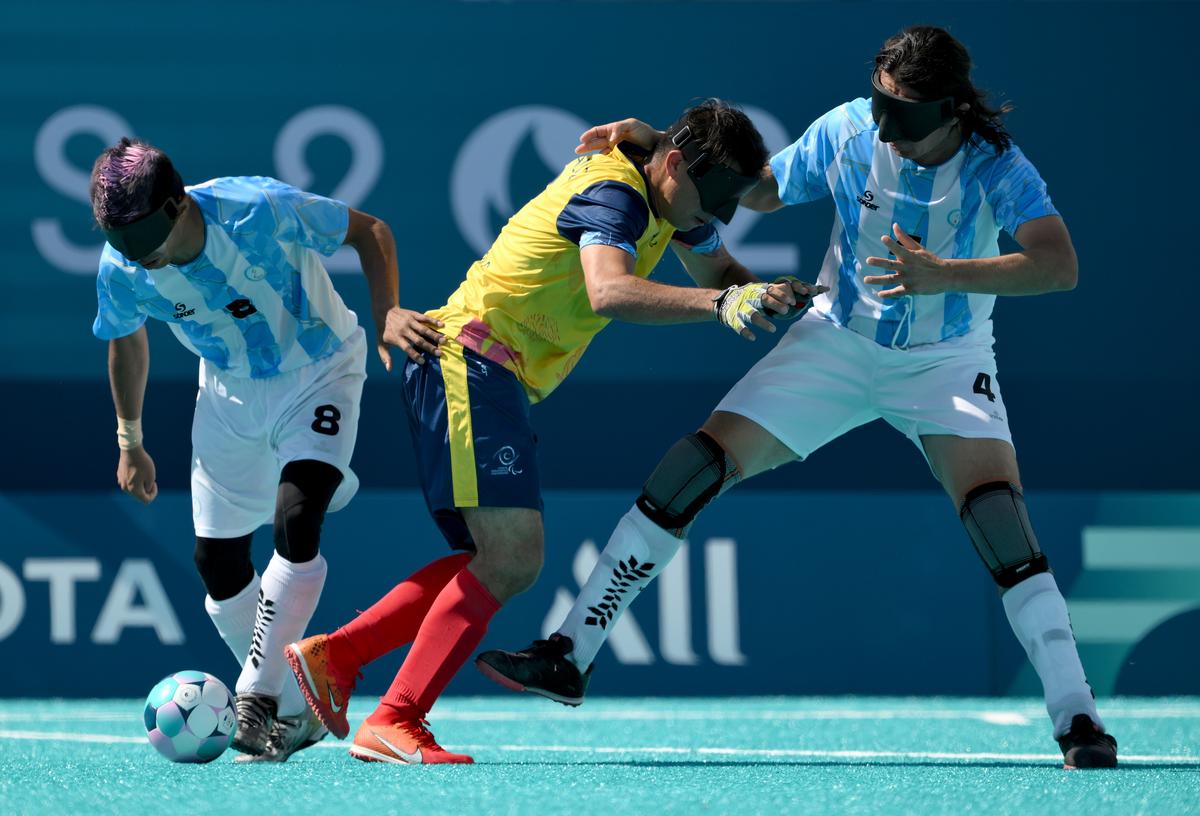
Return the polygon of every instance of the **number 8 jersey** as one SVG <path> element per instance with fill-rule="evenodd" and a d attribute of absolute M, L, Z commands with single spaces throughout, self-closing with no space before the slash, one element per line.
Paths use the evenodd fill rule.
<path fill-rule="evenodd" d="M 104 340 L 130 335 L 150 317 L 165 321 L 185 347 L 231 376 L 263 380 L 330 356 L 357 329 L 357 320 L 336 292 L 319 255 L 331 256 L 344 241 L 349 221 L 349 206 L 265 177 L 226 177 L 185 188 L 204 218 L 205 242 L 201 253 L 189 263 L 147 270 L 106 244 L 100 260 L 97 287 L 99 307 L 92 333 Z"/>

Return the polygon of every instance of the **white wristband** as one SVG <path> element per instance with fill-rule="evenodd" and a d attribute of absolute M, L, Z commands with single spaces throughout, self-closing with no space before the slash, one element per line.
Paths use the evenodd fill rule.
<path fill-rule="evenodd" d="M 142 446 L 143 439 L 140 419 L 126 419 L 118 417 L 118 426 L 117 433 L 118 447 L 122 450 L 131 450 Z"/>

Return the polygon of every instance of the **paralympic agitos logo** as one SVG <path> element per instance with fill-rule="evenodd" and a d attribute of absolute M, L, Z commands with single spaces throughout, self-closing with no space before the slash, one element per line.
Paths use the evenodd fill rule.
<path fill-rule="evenodd" d="M 512 194 L 514 169 L 519 155 L 529 142 L 546 171 L 535 185 L 524 184 L 538 192 L 574 155 L 573 151 L 579 136 L 589 126 L 582 119 L 559 108 L 541 105 L 530 105 L 508 109 L 483 121 L 464 141 L 453 167 L 451 181 L 451 203 L 456 223 L 464 239 L 481 256 L 488 250 L 500 228 L 523 201 L 514 202 Z"/>

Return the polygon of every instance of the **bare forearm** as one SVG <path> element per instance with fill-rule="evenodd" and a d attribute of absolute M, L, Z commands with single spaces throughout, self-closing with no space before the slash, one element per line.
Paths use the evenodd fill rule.
<path fill-rule="evenodd" d="M 769 164 L 763 167 L 758 181 L 742 198 L 740 204 L 749 209 L 761 212 L 770 212 L 781 209 L 784 205 L 779 196 L 777 182 Z"/>
<path fill-rule="evenodd" d="M 149 367 L 149 349 L 145 326 L 130 335 L 109 342 L 108 371 L 115 410 L 118 418 L 134 420 L 141 418 Z"/>
<path fill-rule="evenodd" d="M 713 300 L 720 292 L 715 290 L 671 286 L 629 275 L 607 282 L 592 294 L 593 308 L 599 315 L 613 319 L 642 324 L 674 324 L 714 320 Z"/>
<path fill-rule="evenodd" d="M 951 282 L 949 291 L 1010 296 L 1036 295 L 1073 289 L 1078 279 L 1074 253 L 1037 253 L 1022 251 L 989 258 L 946 260 Z"/>
<path fill-rule="evenodd" d="M 755 274 L 734 259 L 730 258 L 730 261 L 724 270 L 722 275 L 717 285 L 720 290 L 724 289 L 734 285 L 743 285 L 749 283 L 759 282 L 760 280 Z"/>
<path fill-rule="evenodd" d="M 377 327 L 385 325 L 387 312 L 398 304 L 398 261 L 394 237 L 390 229 L 382 220 L 374 219 L 366 233 L 350 244 L 357 251 L 363 271 L 368 283 L 373 318 Z"/>

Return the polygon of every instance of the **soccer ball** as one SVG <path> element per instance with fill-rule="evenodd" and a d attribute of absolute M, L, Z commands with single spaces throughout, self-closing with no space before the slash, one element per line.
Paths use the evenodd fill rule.
<path fill-rule="evenodd" d="M 174 762 L 202 763 L 210 762 L 222 754 L 231 743 L 237 724 L 235 707 L 229 689 L 216 677 L 201 671 L 181 671 L 164 678 L 149 692 L 144 709 L 144 723 L 150 742 L 159 753 Z"/>

